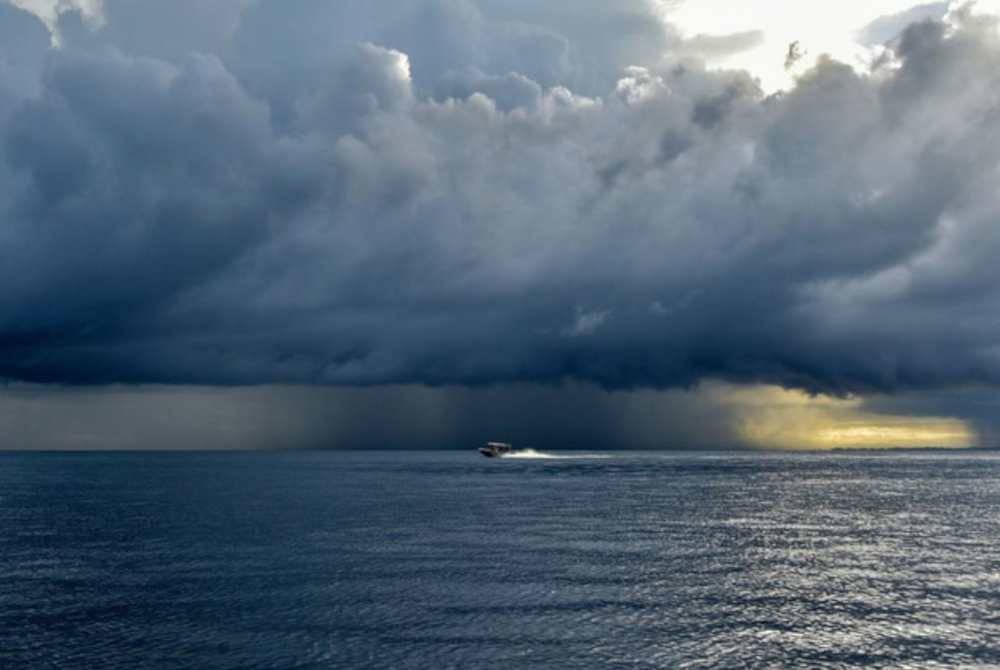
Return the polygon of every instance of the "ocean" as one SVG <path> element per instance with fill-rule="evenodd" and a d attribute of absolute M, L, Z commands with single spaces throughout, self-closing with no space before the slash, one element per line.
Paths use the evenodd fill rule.
<path fill-rule="evenodd" d="M 483 459 L 471 449 L 463 452 L 351 452 L 0 454 L 0 668 L 198 668 L 479 668 L 1000 667 L 1000 454 L 988 452 L 907 452 L 796 454 L 738 452 L 565 454 L 558 458 Z"/>

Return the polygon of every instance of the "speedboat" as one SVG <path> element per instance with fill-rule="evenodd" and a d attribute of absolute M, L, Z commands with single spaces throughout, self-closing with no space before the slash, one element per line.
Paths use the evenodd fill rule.
<path fill-rule="evenodd" d="M 483 447 L 479 448 L 479 452 L 484 456 L 490 458 L 497 458 L 508 455 L 512 452 L 512 445 L 508 443 L 498 442 L 489 442 Z"/>

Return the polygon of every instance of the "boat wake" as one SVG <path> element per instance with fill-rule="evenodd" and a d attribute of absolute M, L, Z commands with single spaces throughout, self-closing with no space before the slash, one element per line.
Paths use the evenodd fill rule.
<path fill-rule="evenodd" d="M 586 459 L 599 459 L 610 458 L 606 455 L 586 454 L 555 454 L 537 451 L 533 449 L 527 448 L 525 449 L 519 449 L 503 456 L 504 459 L 547 460 Z"/>

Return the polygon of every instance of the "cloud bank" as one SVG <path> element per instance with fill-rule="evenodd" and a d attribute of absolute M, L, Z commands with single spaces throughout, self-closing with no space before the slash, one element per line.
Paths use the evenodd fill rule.
<path fill-rule="evenodd" d="M 766 96 L 748 72 L 708 70 L 698 51 L 727 49 L 726 39 L 685 38 L 665 20 L 657 4 L 642 1 L 557 3 L 482 0 L 179 2 L 108 0 L 83 14 L 71 9 L 47 15 L 60 47 L 35 14 L 0 3 L 0 378 L 45 383 L 468 385 L 576 380 L 612 389 L 685 387 L 709 378 L 843 394 L 1000 382 L 1000 281 L 997 277 L 1000 143 L 1000 41 L 994 21 L 967 11 L 907 26 L 870 72 L 822 59 L 790 91 Z M 734 51 L 756 41 L 751 33 L 731 39 Z"/>

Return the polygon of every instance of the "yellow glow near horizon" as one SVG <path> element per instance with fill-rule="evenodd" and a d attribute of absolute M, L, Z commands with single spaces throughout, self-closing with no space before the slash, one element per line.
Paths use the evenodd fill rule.
<path fill-rule="evenodd" d="M 915 448 L 922 447 L 949 447 L 958 448 L 969 447 L 974 444 L 973 434 L 963 422 L 953 419 L 917 420 L 911 419 L 903 425 L 881 424 L 864 424 L 830 427 L 817 432 L 816 439 L 821 442 L 836 447 L 880 447 L 888 444 L 903 447 Z"/>
<path fill-rule="evenodd" d="M 976 444 L 976 432 L 962 420 L 949 417 L 924 417 L 873 413 L 865 410 L 863 400 L 856 397 L 842 398 L 820 395 L 812 396 L 804 392 L 769 386 L 737 387 L 721 384 L 712 392 L 727 409 L 735 414 L 740 435 L 748 444 L 762 448 L 813 450 L 827 450 L 837 448 L 968 448 Z"/>

